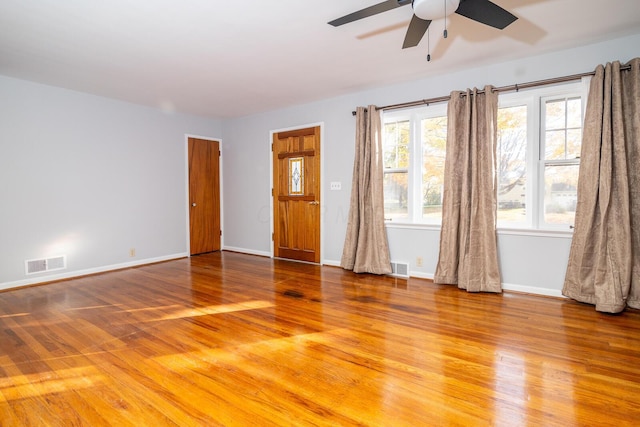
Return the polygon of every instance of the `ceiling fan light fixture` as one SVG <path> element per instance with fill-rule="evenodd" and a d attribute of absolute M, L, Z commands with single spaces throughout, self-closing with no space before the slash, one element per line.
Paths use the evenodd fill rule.
<path fill-rule="evenodd" d="M 425 20 L 435 20 L 443 18 L 454 13 L 458 8 L 460 0 L 412 0 L 412 7 L 415 15 L 419 18 Z"/>

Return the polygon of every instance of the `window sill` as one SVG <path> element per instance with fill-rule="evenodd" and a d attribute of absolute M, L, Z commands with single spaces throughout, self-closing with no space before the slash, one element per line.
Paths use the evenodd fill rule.
<path fill-rule="evenodd" d="M 560 238 L 564 238 L 571 239 L 573 235 L 573 230 L 549 229 L 542 229 L 520 228 L 506 228 L 498 227 L 497 230 L 498 235 L 509 235 L 526 236 L 541 237 Z"/>
<path fill-rule="evenodd" d="M 441 224 L 416 223 L 403 222 L 397 221 L 385 221 L 385 228 L 400 229 L 427 230 L 432 230 L 439 231 L 441 228 Z"/>
<path fill-rule="evenodd" d="M 513 228 L 497 227 L 497 235 L 529 236 L 534 237 L 559 238 L 571 239 L 573 235 L 573 230 L 547 229 L 514 228 Z M 441 224 L 412 223 L 393 222 L 389 221 L 385 223 L 385 227 L 391 229 L 407 229 L 416 230 L 441 231 Z"/>

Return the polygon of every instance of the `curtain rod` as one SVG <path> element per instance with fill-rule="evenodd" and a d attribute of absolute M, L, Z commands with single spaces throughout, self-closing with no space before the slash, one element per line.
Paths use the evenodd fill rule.
<path fill-rule="evenodd" d="M 527 89 L 535 87 L 573 81 L 582 79 L 584 77 L 595 75 L 595 71 L 583 73 L 535 81 L 505 86 L 494 88 L 494 91 L 500 92 L 517 91 L 521 89 Z M 428 105 L 434 103 L 446 102 L 450 100 L 450 95 L 443 96 L 420 100 L 396 104 L 393 104 L 375 108 L 378 110 L 388 110 L 399 109 L 422 105 Z M 630 65 L 620 66 L 620 70 L 628 70 L 632 67 Z M 478 93 L 483 93 L 485 90 L 479 90 Z M 352 111 L 352 115 L 356 115 L 356 111 Z"/>

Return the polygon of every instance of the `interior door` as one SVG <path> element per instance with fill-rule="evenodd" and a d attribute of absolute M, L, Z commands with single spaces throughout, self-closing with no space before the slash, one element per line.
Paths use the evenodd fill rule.
<path fill-rule="evenodd" d="M 219 168 L 220 156 L 219 141 L 208 140 L 193 138 L 188 138 L 189 190 L 190 216 L 190 254 L 194 255 L 221 250 L 220 199 L 220 185 Z"/>
<path fill-rule="evenodd" d="M 320 127 L 313 127 L 304 129 L 274 133 L 273 138 L 274 228 L 274 257 L 319 263 L 320 259 Z"/>

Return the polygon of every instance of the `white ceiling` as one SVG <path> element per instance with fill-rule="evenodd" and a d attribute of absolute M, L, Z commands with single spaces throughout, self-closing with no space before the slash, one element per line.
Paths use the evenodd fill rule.
<path fill-rule="evenodd" d="M 103 1 L 73 0 L 0 0 L 0 74 L 186 113 L 221 118 L 236 117 L 337 96 L 356 91 L 445 73 L 454 69 L 504 61 L 640 32 L 640 0 L 493 0 L 520 18 L 502 32 L 455 14 L 448 19 L 448 39 L 442 39 L 443 21 L 433 21 L 431 28 L 431 62 L 426 62 L 427 38 L 414 48 L 402 50 L 401 46 L 412 11 L 409 5 L 336 28 L 326 22 L 346 14 L 378 3 L 383 0 L 115 0 Z"/>

